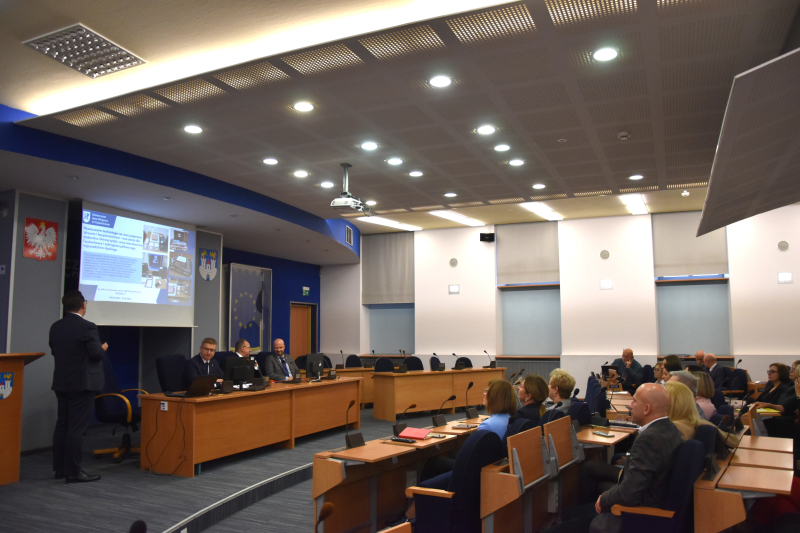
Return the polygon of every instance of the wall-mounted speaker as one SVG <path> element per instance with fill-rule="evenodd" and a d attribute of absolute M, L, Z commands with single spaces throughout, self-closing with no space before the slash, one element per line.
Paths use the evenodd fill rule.
<path fill-rule="evenodd" d="M 480 241 L 483 242 L 494 242 L 495 240 L 495 233 L 480 233 Z"/>

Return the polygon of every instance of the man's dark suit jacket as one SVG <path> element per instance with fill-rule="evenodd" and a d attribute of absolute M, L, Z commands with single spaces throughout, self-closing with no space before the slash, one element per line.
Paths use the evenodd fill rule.
<path fill-rule="evenodd" d="M 199 354 L 186 361 L 184 366 L 183 381 L 184 390 L 186 390 L 195 378 L 202 375 L 207 375 L 206 364 L 200 354 Z M 210 366 L 208 373 L 210 375 L 217 374 L 221 380 L 224 376 L 224 374 L 216 360 L 212 358 L 209 362 Z"/>
<path fill-rule="evenodd" d="M 49 336 L 49 344 L 55 363 L 52 386 L 52 390 L 58 392 L 102 391 L 104 387 L 104 381 L 103 360 L 105 352 L 102 347 L 97 327 L 95 324 L 72 312 L 67 312 L 64 317 L 53 324 L 50 329 Z"/>
<path fill-rule="evenodd" d="M 722 384 L 725 379 L 725 372 L 723 367 L 718 363 L 710 370 L 711 377 L 714 383 L 714 388 L 721 388 Z M 726 384 L 729 388 L 730 383 Z"/>
<path fill-rule="evenodd" d="M 286 376 L 283 367 L 277 355 L 271 352 L 267 356 L 265 362 L 266 369 L 262 369 L 262 373 L 264 373 L 268 376 L 270 380 L 279 381 L 286 381 Z M 295 375 L 299 370 L 293 359 L 290 355 L 284 353 L 283 355 L 292 374 Z"/>
<path fill-rule="evenodd" d="M 610 512 L 612 505 L 659 507 L 668 491 L 670 478 L 675 456 L 683 440 L 678 428 L 666 417 L 654 422 L 635 439 L 624 465 L 623 472 L 619 483 L 601 495 L 600 503 L 603 513 L 595 518 L 592 524 L 592 530 L 601 529 L 611 531 L 621 528 L 621 518 L 613 516 Z M 601 528 L 594 522 L 603 523 Z"/>
<path fill-rule="evenodd" d="M 634 359 L 632 360 L 630 368 L 627 368 L 622 358 L 617 358 L 611 363 L 618 368 L 618 373 L 622 379 L 623 388 L 627 390 L 633 389 L 634 384 L 637 386 L 642 384 L 643 378 L 643 369 L 640 363 Z"/>

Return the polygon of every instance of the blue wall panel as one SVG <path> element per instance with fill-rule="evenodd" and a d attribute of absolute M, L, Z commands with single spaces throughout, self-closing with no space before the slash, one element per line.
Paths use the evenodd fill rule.
<path fill-rule="evenodd" d="M 407 355 L 413 354 L 415 349 L 415 317 L 414 304 L 375 304 L 367 306 L 369 310 L 370 334 L 370 349 L 375 351 L 375 354 L 399 354 L 398 350 L 405 350 Z"/>
<path fill-rule="evenodd" d="M 502 292 L 503 355 L 560 355 L 562 347 L 561 334 L 561 320 L 560 291 L 557 287 L 546 289 L 522 290 L 507 290 Z"/>
<path fill-rule="evenodd" d="M 704 284 L 695 282 L 690 284 L 678 284 L 660 285 L 656 288 L 659 337 L 659 354 L 693 354 L 698 350 L 702 350 L 720 355 L 730 355 L 730 332 L 728 294 L 728 283 Z"/>

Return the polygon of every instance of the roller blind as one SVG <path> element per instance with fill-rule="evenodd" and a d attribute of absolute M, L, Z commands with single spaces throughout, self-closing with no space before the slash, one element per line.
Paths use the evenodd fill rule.
<path fill-rule="evenodd" d="M 722 228 L 700 237 L 695 237 L 701 217 L 701 212 L 660 213 L 652 215 L 655 277 L 707 274 L 728 274 L 726 229 Z"/>
<path fill-rule="evenodd" d="M 538 223 L 514 224 L 496 226 L 497 239 L 497 285 L 551 282 L 560 281 L 559 268 L 558 229 L 557 222 L 536 222 Z"/>
<path fill-rule="evenodd" d="M 362 235 L 362 248 L 361 252 L 362 270 L 362 304 L 381 304 L 414 303 L 414 234 L 410 232 L 371 235 Z"/>

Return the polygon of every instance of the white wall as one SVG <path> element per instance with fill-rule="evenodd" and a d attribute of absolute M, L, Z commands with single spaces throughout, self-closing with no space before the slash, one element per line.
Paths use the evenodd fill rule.
<path fill-rule="evenodd" d="M 361 300 L 361 263 L 353 265 L 336 265 L 322 266 L 320 272 L 320 338 L 320 350 L 325 353 L 338 353 L 341 349 L 346 354 L 361 354 L 366 352 L 362 350 L 362 325 L 363 315 Z M 367 322 L 366 331 L 367 337 L 369 328 Z"/>
<path fill-rule="evenodd" d="M 797 321 L 800 316 L 800 206 L 793 205 L 755 216 L 728 226 L 727 233 L 730 282 L 732 349 L 735 356 L 764 354 L 794 356 L 800 353 L 800 328 Z M 792 272 L 793 284 L 777 284 L 777 272 Z M 778 250 L 777 243 L 782 240 L 789 242 L 789 248 L 785 253 Z M 783 362 L 791 363 L 792 356 Z M 758 380 L 764 377 L 752 375 Z"/>
<path fill-rule="evenodd" d="M 415 233 L 415 350 L 417 354 L 461 354 L 473 356 L 486 350 L 491 354 L 496 354 L 497 330 L 497 300 L 495 250 L 494 243 L 480 242 L 479 233 L 493 231 L 494 227 L 480 227 L 421 231 Z M 447 287 L 452 284 L 460 284 L 460 295 L 449 295 Z M 473 366 L 487 363 L 472 356 Z M 450 258 L 455 258 L 459 261 L 457 267 L 450 267 Z M 451 361 L 446 358 L 442 358 L 449 368 Z M 426 365 L 428 357 L 421 357 Z"/>

